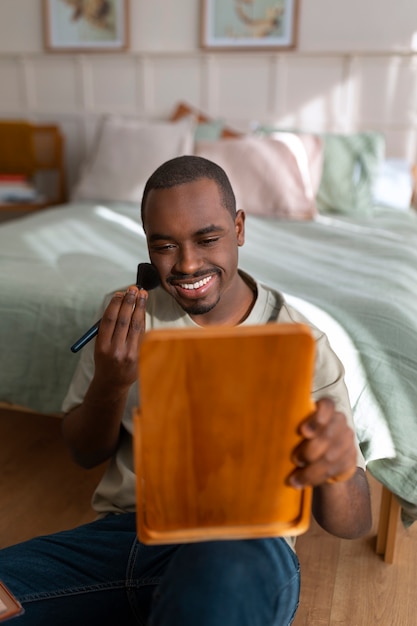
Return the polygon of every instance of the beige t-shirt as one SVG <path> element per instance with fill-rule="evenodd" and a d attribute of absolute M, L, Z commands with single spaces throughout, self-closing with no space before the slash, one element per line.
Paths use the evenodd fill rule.
<path fill-rule="evenodd" d="M 304 323 L 310 327 L 316 342 L 316 360 L 312 394 L 314 400 L 324 397 L 330 397 L 335 403 L 336 409 L 344 413 L 353 430 L 353 419 L 347 389 L 344 382 L 344 369 L 340 361 L 331 348 L 325 334 L 312 325 L 308 320 L 292 307 L 285 303 L 281 295 L 273 290 L 255 282 L 245 272 L 239 272 L 257 291 L 257 299 L 249 315 L 242 324 L 247 325 L 259 325 L 275 320 L 279 323 Z M 133 410 L 139 405 L 138 385 L 134 384 L 130 390 L 122 421 L 120 440 L 120 444 L 116 454 L 110 461 L 105 473 L 94 494 L 91 505 L 99 514 L 131 512 L 136 511 L 136 493 L 132 443 L 133 426 L 132 421 Z M 146 329 L 152 329 L 172 327 L 180 328 L 197 326 L 171 296 L 160 287 L 149 293 L 146 316 Z M 72 382 L 63 404 L 63 411 L 67 412 L 82 403 L 84 397 L 93 376 L 94 368 L 94 340 L 84 348 Z M 365 462 L 357 444 L 358 454 L 357 466 L 365 468 Z M 103 311 L 109 300 L 108 296 L 103 303 Z"/>

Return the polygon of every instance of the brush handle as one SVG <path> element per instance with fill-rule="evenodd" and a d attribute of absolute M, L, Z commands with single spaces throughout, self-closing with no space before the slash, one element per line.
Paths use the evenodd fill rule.
<path fill-rule="evenodd" d="M 140 288 L 144 289 L 148 291 L 158 286 L 160 281 L 157 271 L 153 265 L 149 263 L 139 263 L 137 271 L 136 285 Z M 83 335 L 72 345 L 70 349 L 74 353 L 78 352 L 83 347 L 98 334 L 98 331 L 101 319 L 100 319 Z"/>
<path fill-rule="evenodd" d="M 76 353 L 98 334 L 99 324 L 100 326 L 101 318 L 82 336 L 72 345 L 70 349 L 74 353 Z"/>

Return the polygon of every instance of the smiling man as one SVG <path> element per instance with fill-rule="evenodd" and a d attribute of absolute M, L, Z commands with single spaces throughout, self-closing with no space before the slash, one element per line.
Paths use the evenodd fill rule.
<path fill-rule="evenodd" d="M 132 450 L 132 412 L 139 403 L 137 379 L 137 352 L 145 330 L 152 328 L 309 322 L 286 303 L 281 294 L 261 284 L 238 268 L 238 248 L 244 244 L 245 213 L 236 210 L 234 194 L 224 170 L 209 160 L 186 155 L 162 164 L 147 181 L 142 202 L 142 217 L 151 261 L 159 273 L 161 286 L 149 293 L 132 286 L 106 299 L 97 339 L 86 347 L 64 404 L 63 434 L 77 462 L 88 468 L 108 460 L 107 470 L 92 499 L 99 518 L 91 524 L 10 548 L 2 552 L 0 576 L 26 608 L 20 624 L 147 624 L 156 626 L 284 626 L 291 623 L 298 605 L 300 580 L 299 567 L 292 537 L 253 540 L 211 541 L 180 545 L 144 546 L 137 540 L 135 518 L 135 479 Z M 342 538 L 357 538 L 369 532 L 371 524 L 370 498 L 362 458 L 354 434 L 348 396 L 343 379 L 343 367 L 331 349 L 324 334 L 310 325 L 316 344 L 316 361 L 312 395 L 317 405 L 300 426 L 301 443 L 291 452 L 294 470 L 287 480 L 295 488 L 313 486 L 313 515 L 325 530 Z"/>

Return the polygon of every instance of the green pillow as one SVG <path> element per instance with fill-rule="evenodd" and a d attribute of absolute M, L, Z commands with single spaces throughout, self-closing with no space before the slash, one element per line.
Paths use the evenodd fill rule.
<path fill-rule="evenodd" d="M 195 130 L 194 137 L 195 141 L 214 140 L 220 139 L 224 126 L 224 122 L 221 120 L 212 120 L 214 121 L 204 122 L 198 123 Z"/>
<path fill-rule="evenodd" d="M 362 132 L 354 134 L 336 134 L 328 133 L 323 135 L 324 143 L 323 170 L 320 184 L 316 199 L 318 209 L 320 213 L 324 213 L 352 215 L 362 215 L 371 214 L 373 207 L 373 188 L 381 165 L 385 156 L 385 139 L 382 134 L 373 132 Z"/>

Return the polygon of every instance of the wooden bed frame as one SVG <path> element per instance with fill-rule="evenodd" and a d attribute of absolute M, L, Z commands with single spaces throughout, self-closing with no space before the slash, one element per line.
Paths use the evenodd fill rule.
<path fill-rule="evenodd" d="M 376 553 L 382 555 L 385 562 L 390 564 L 394 563 L 396 544 L 398 524 L 400 517 L 400 505 L 393 493 L 383 486 L 382 491 L 377 534 Z"/>

